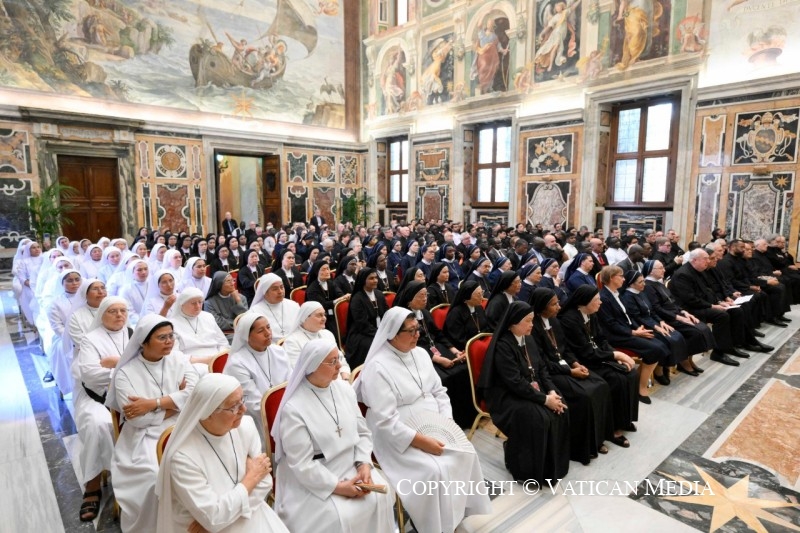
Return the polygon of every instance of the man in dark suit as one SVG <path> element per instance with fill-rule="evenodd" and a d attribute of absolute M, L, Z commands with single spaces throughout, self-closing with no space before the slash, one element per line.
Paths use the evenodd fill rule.
<path fill-rule="evenodd" d="M 713 325 L 712 330 L 716 345 L 710 356 L 712 360 L 731 366 L 739 366 L 738 362 L 730 358 L 728 354 L 746 358 L 750 356 L 744 352 L 740 351 L 735 346 L 745 344 L 744 325 L 736 315 L 728 312 L 728 306 L 719 303 L 713 289 L 709 285 L 704 273 L 709 264 L 709 257 L 705 250 L 699 248 L 690 252 L 689 262 L 681 266 L 675 273 L 670 284 L 670 290 L 681 307 L 700 319 Z"/>
<path fill-rule="evenodd" d="M 644 250 L 642 246 L 634 244 L 628 248 L 628 257 L 615 265 L 622 269 L 624 273 L 630 270 L 635 270 L 641 272 L 641 268 L 644 261 Z"/>
<path fill-rule="evenodd" d="M 225 217 L 222 222 L 222 231 L 225 236 L 228 237 L 234 233 L 238 228 L 238 224 L 236 220 L 232 218 L 231 212 L 226 212 Z"/>
<path fill-rule="evenodd" d="M 655 250 L 653 254 L 653 259 L 661 262 L 665 268 L 665 277 L 671 277 L 682 264 L 682 254 L 680 255 L 673 251 L 671 241 L 666 237 L 658 237 L 655 241 Z"/>
<path fill-rule="evenodd" d="M 594 259 L 592 270 L 589 274 L 593 277 L 605 266 L 609 266 L 609 262 L 604 252 L 604 244 L 602 240 L 598 238 L 592 238 L 589 243 L 591 248 L 591 252 Z"/>
<path fill-rule="evenodd" d="M 318 235 L 321 228 L 325 221 L 321 214 L 321 209 L 315 209 L 314 214 L 311 218 L 309 222 L 309 229 L 312 225 L 315 229 L 314 230 Z"/>

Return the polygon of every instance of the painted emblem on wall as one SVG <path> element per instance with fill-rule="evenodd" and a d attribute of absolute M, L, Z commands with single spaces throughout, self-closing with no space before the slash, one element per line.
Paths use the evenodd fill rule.
<path fill-rule="evenodd" d="M 736 134 L 734 147 L 733 164 L 737 165 L 757 163 L 787 163 L 796 162 L 797 156 L 798 116 L 800 109 L 796 108 L 777 111 L 769 111 L 753 113 L 741 113 L 736 115 Z"/>
<path fill-rule="evenodd" d="M 30 219 L 26 209 L 32 194 L 32 183 L 30 179 L 4 178 L 0 180 L 0 204 L 4 207 L 0 212 L 0 246 L 7 247 L 16 246 L 18 240 L 26 236 L 30 229 Z"/>
<path fill-rule="evenodd" d="M 172 179 L 179 178 L 186 178 L 187 160 L 185 147 L 174 145 L 156 143 L 154 146 L 155 154 L 155 161 L 156 177 Z"/>
<path fill-rule="evenodd" d="M 449 163 L 449 148 L 421 148 L 416 152 L 417 166 L 417 174 L 416 179 L 419 181 L 431 182 L 436 181 L 445 181 L 448 179 Z"/>
<path fill-rule="evenodd" d="M 359 161 L 357 156 L 339 156 L 340 182 L 344 184 L 356 184 L 358 176 L 358 172 L 359 166 L 358 161 Z"/>
<path fill-rule="evenodd" d="M 573 134 L 565 134 L 542 137 L 532 137 L 527 139 L 526 166 L 526 175 L 562 173 L 572 173 L 573 145 Z"/>
<path fill-rule="evenodd" d="M 313 182 L 333 182 L 335 178 L 335 164 L 333 158 L 328 156 L 317 155 L 319 156 L 314 156 L 312 169 L 313 173 Z"/>

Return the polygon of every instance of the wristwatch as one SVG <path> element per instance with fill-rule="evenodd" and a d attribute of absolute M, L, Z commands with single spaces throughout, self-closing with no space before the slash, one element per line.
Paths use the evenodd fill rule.
<path fill-rule="evenodd" d="M 355 461 L 354 463 L 354 467 L 357 469 L 361 466 L 365 464 L 369 465 L 371 469 L 372 467 L 373 466 L 369 463 L 367 463 L 360 461 Z"/>
<path fill-rule="evenodd" d="M 161 409 L 161 400 L 162 399 L 158 398 L 156 400 L 156 407 L 154 411 L 155 412 L 159 412 Z"/>

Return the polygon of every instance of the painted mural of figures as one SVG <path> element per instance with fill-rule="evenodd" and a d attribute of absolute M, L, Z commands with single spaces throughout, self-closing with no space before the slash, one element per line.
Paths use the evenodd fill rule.
<path fill-rule="evenodd" d="M 406 92 L 405 84 L 406 72 L 404 65 L 405 59 L 405 55 L 402 49 L 398 49 L 390 55 L 390 60 L 381 75 L 381 84 L 384 100 L 384 114 L 392 114 L 400 111 L 405 100 Z"/>
<path fill-rule="evenodd" d="M 431 49 L 428 55 L 430 63 L 423 72 L 421 78 L 421 91 L 428 105 L 445 102 L 449 100 L 449 92 L 447 91 L 442 79 L 443 75 L 443 65 L 450 70 L 447 72 L 450 76 L 443 76 L 452 84 L 452 57 L 451 53 L 453 46 L 452 36 L 448 41 L 443 38 L 436 39 L 432 44 Z"/>
<path fill-rule="evenodd" d="M 603 70 L 604 67 L 603 62 L 609 46 L 609 40 L 607 36 L 603 41 L 600 49 L 592 51 L 588 57 L 581 58 L 576 65 L 579 71 L 578 82 L 583 82 L 589 80 L 595 80 Z"/>
<path fill-rule="evenodd" d="M 576 29 L 576 9 L 581 0 L 573 0 L 568 3 L 562 0 L 558 0 L 554 3 L 544 2 L 539 13 L 539 22 L 543 28 L 538 37 L 538 49 L 534 58 L 537 72 L 552 71 L 554 66 L 561 67 L 565 65 L 567 61 L 578 53 L 577 43 L 578 37 Z"/>
<path fill-rule="evenodd" d="M 234 48 L 234 51 L 231 58 L 231 61 L 235 67 L 244 70 L 246 65 L 245 62 L 245 55 L 247 51 L 247 39 L 242 39 L 237 42 L 228 32 L 224 32 Z"/>
<path fill-rule="evenodd" d="M 687 17 L 680 21 L 676 30 L 677 37 L 681 45 L 681 52 L 699 52 L 703 50 L 705 46 L 707 33 L 702 18 L 698 15 Z"/>
<path fill-rule="evenodd" d="M 506 91 L 508 87 L 507 74 L 508 60 L 507 56 L 509 51 L 508 39 L 502 31 L 506 43 L 504 48 L 496 25 L 498 20 L 504 21 L 507 29 L 509 20 L 504 18 L 496 19 L 490 14 L 474 43 L 475 54 L 470 73 L 470 80 L 477 80 L 477 84 L 481 94 L 485 94 L 497 90 Z M 501 79 L 499 84 L 495 81 L 499 69 L 501 74 Z"/>
<path fill-rule="evenodd" d="M 662 3 L 657 0 L 620 0 L 615 23 L 622 24 L 624 33 L 622 45 L 622 57 L 616 65 L 617 69 L 624 70 L 635 63 L 643 56 L 647 56 L 653 43 L 653 39 L 660 34 L 659 21 L 664 12 Z"/>

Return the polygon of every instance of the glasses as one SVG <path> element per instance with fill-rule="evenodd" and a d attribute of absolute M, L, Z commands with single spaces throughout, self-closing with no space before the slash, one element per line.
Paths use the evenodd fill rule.
<path fill-rule="evenodd" d="M 417 335 L 421 333 L 421 328 L 419 327 L 414 327 L 416 328 L 405 329 L 401 329 L 400 328 L 399 333 L 409 333 L 413 335 Z"/>
<path fill-rule="evenodd" d="M 169 340 L 174 340 L 176 334 L 172 333 L 167 333 L 169 334 L 164 334 L 156 336 L 155 339 L 161 342 L 165 342 Z"/>
<path fill-rule="evenodd" d="M 338 358 L 331 361 L 325 361 L 321 362 L 321 365 L 326 365 L 333 368 L 340 365 L 341 363 L 339 359 Z"/>
<path fill-rule="evenodd" d="M 127 315 L 127 309 L 108 309 L 107 308 L 106 313 L 113 316 L 126 315 Z"/>
<path fill-rule="evenodd" d="M 232 406 L 227 408 L 223 408 L 221 407 L 217 409 L 220 411 L 226 411 L 236 415 L 239 411 L 246 406 L 246 397 L 243 397 L 241 400 Z"/>

